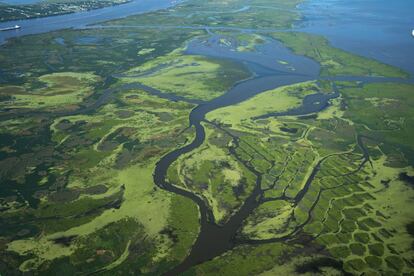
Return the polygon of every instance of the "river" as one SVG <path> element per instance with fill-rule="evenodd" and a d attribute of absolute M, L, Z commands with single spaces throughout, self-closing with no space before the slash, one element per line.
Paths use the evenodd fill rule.
<path fill-rule="evenodd" d="M 166 275 L 178 275 L 193 266 L 211 259 L 224 253 L 234 247 L 236 234 L 242 223 L 260 203 L 258 199 L 261 194 L 260 181 L 261 175 L 257 173 L 257 179 L 255 188 L 238 211 L 223 225 L 217 225 L 210 209 L 199 196 L 178 187 L 172 185 L 165 180 L 169 166 L 182 155 L 192 151 L 199 147 L 205 140 L 205 131 L 202 125 L 207 113 L 222 107 L 233 105 L 239 103 L 267 90 L 291 84 L 312 80 L 318 77 L 320 69 L 319 65 L 312 60 L 302 56 L 297 56 L 278 42 L 270 39 L 263 45 L 258 47 L 256 52 L 239 52 L 234 50 L 237 45 L 224 45 L 220 43 L 220 35 L 212 34 L 207 40 L 199 39 L 190 42 L 187 47 L 187 53 L 213 57 L 229 59 L 243 63 L 252 73 L 252 77 L 237 84 L 224 94 L 212 100 L 199 105 L 193 109 L 189 117 L 190 123 L 196 130 L 196 137 L 191 143 L 166 155 L 157 163 L 154 173 L 154 182 L 162 189 L 190 198 L 198 205 L 200 212 L 200 233 L 188 257 L 179 265 Z M 290 64 L 276 63 L 277 59 L 286 61 Z"/>
<path fill-rule="evenodd" d="M 258 207 L 262 193 L 260 186 L 261 175 L 256 173 L 257 179 L 255 189 L 236 213 L 223 225 L 217 225 L 214 220 L 213 214 L 204 201 L 198 196 L 178 187 L 172 185 L 165 180 L 169 166 L 181 156 L 196 149 L 205 141 L 205 131 L 201 123 L 205 120 L 206 113 L 219 108 L 236 104 L 264 91 L 281 86 L 319 78 L 319 67 L 310 60 L 295 55 L 282 46 L 273 41 L 269 41 L 254 53 L 240 53 L 218 43 L 220 36 L 212 34 L 208 41 L 193 41 L 188 46 L 188 53 L 236 60 L 245 64 L 252 72 L 254 77 L 236 85 L 225 94 L 206 103 L 197 106 L 190 114 L 190 124 L 195 127 L 196 137 L 191 143 L 166 155 L 158 162 L 154 172 L 154 182 L 162 189 L 191 198 L 200 208 L 200 233 L 190 253 L 182 263 L 167 273 L 167 275 L 179 275 L 193 266 L 212 259 L 230 250 L 237 244 L 235 239 L 237 232 L 244 221 L 254 209 Z M 307 19 L 302 22 L 301 30 L 325 35 L 334 42 L 339 38 L 348 42 L 346 49 L 358 54 L 379 59 L 384 62 L 395 65 L 412 72 L 412 64 L 405 62 L 404 58 L 398 59 L 400 47 L 408 47 L 402 41 L 393 41 L 394 48 L 388 40 L 393 34 L 389 33 L 382 39 L 378 39 L 373 35 L 365 36 L 366 41 L 360 42 L 359 37 L 352 32 L 352 28 L 361 28 L 367 24 L 361 14 L 356 23 L 341 35 L 342 31 L 332 32 L 338 36 L 330 36 L 329 30 L 336 19 L 329 17 L 329 10 L 325 10 L 326 14 L 317 12 L 318 6 L 333 1 L 308 1 L 302 8 Z M 305 99 L 302 107 L 294 110 L 294 115 L 303 115 L 326 107 L 329 99 L 338 95 L 337 91 L 331 95 L 326 97 L 316 107 L 312 107 L 315 102 L 319 102 L 323 98 L 317 97 Z M 340 7 L 344 7 L 343 11 L 349 12 L 338 16 L 338 24 L 345 24 L 340 21 L 348 15 L 359 16 L 351 9 L 345 10 L 350 1 L 341 1 Z M 292 71 L 274 62 L 269 65 L 268 61 L 277 59 L 288 61 L 296 70 Z M 361 78 L 362 81 L 397 81 L 392 79 Z M 309 179 L 300 196 L 304 196 L 312 180 Z M 351 46 L 362 43 L 364 51 Z M 327 21 L 326 25 L 322 24 L 318 28 L 318 20 Z M 359 77 L 340 77 L 344 80 L 351 79 L 355 80 Z M 361 166 L 370 159 L 364 155 L 364 160 Z M 380 26 L 384 28 L 390 22 L 386 21 Z M 358 139 L 359 145 L 363 147 L 362 140 Z M 319 168 L 317 165 L 314 169 L 315 175 Z M 268 116 L 276 116 L 284 114 L 269 114 Z M 255 168 L 250 168 L 253 173 Z"/>
<path fill-rule="evenodd" d="M 223 45 L 219 43 L 221 37 L 211 32 L 208 40 L 198 39 L 189 42 L 186 53 L 229 59 L 243 63 L 252 73 L 252 77 L 236 84 L 226 93 L 210 101 L 201 103 L 193 109 L 189 117 L 189 124 L 195 128 L 196 136 L 191 143 L 167 154 L 159 160 L 154 171 L 154 181 L 158 187 L 173 193 L 179 194 L 191 199 L 198 205 L 200 212 L 200 234 L 186 259 L 167 274 L 177 275 L 200 263 L 207 261 L 224 253 L 235 246 L 235 236 L 242 223 L 260 203 L 259 199 L 261 195 L 260 182 L 261 175 L 256 173 L 257 179 L 255 189 L 242 206 L 224 225 L 217 225 L 211 210 L 198 195 L 172 185 L 166 181 L 167 169 L 182 155 L 198 148 L 205 140 L 205 131 L 202 124 L 207 113 L 219 108 L 239 103 L 267 90 L 304 81 L 319 79 L 319 64 L 305 57 L 296 55 L 276 41 L 269 39 L 254 52 L 239 52 L 234 50 L 235 45 Z M 410 59 L 414 53 L 407 53 L 413 42 L 404 37 L 407 28 L 405 23 L 395 18 L 388 18 L 382 22 L 381 18 L 386 10 L 379 9 L 371 9 L 368 15 L 362 11 L 367 7 L 357 1 L 341 0 L 311 0 L 300 6 L 306 19 L 295 29 L 324 35 L 337 46 L 358 54 L 379 59 L 384 62 L 396 65 L 410 72 L 414 72 Z M 173 1 L 136 0 L 128 4 L 82 13 L 0 24 L 0 27 L 16 23 L 22 26 L 22 30 L 0 34 L 0 41 L 17 36 L 45 32 L 65 28 L 77 28 L 90 24 L 148 11 L 167 7 L 173 4 Z M 295 110 L 295 115 L 305 114 L 313 109 L 304 108 Z M 397 34 L 387 28 L 396 29 L 388 26 L 399 26 Z M 376 7 L 374 1 L 363 1 Z M 373 32 L 364 36 L 365 29 Z M 285 61 L 289 64 L 275 62 L 278 60 Z M 377 38 L 378 31 L 384 38 Z M 388 80 L 382 77 L 381 81 Z M 370 17 L 372 21 L 366 22 Z M 327 104 L 322 104 L 322 109 Z M 308 104 L 312 104 L 311 98 Z"/>
<path fill-rule="evenodd" d="M 8 39 L 21 36 L 48 32 L 62 29 L 73 28 L 81 28 L 88 25 L 110 20 L 148 12 L 171 7 L 183 1 L 180 0 L 133 0 L 125 4 L 118 5 L 87 11 L 62 15 L 30 19 L 2 22 L 0 24 L 0 29 L 16 25 L 21 26 L 21 29 L 17 30 L 0 32 L 0 43 L 4 43 Z"/>
<path fill-rule="evenodd" d="M 257 179 L 255 189 L 236 213 L 223 225 L 217 225 L 211 210 L 199 196 L 181 188 L 171 185 L 166 179 L 168 168 L 182 155 L 190 152 L 202 145 L 205 139 L 205 131 L 202 124 L 207 113 L 219 108 L 237 104 L 265 91 L 279 87 L 311 80 L 321 79 L 319 64 L 308 58 L 294 54 L 278 42 L 268 38 L 266 43 L 256 48 L 256 52 L 239 52 L 235 50 L 236 44 L 220 44 L 222 36 L 212 33 L 208 39 L 196 39 L 187 45 L 186 53 L 220 58 L 229 59 L 245 64 L 252 73 L 253 77 L 237 84 L 224 94 L 210 101 L 202 103 L 192 110 L 189 119 L 196 132 L 196 137 L 191 143 L 167 154 L 157 163 L 154 173 L 154 182 L 161 188 L 170 192 L 182 195 L 193 200 L 198 205 L 200 212 L 200 233 L 188 257 L 179 265 L 167 273 L 167 275 L 177 275 L 187 270 L 191 267 L 214 258 L 232 249 L 237 243 L 236 236 L 243 222 L 259 204 L 263 192 L 260 186 L 261 174 L 256 172 Z M 286 113 L 288 115 L 304 115 L 319 111 L 329 105 L 329 100 L 340 95 L 337 91 L 330 94 L 315 94 L 305 98 L 302 106 Z M 365 82 L 388 81 L 396 81 L 398 79 L 350 76 L 342 77 L 323 78 L 331 80 L 348 80 Z M 264 117 L 277 116 L 283 116 L 285 113 L 265 114 Z M 288 64 L 279 63 L 274 60 L 286 60 Z M 315 173 L 320 168 L 314 167 Z M 305 186 L 302 197 L 306 193 Z M 249 168 L 253 173 L 255 168 Z M 284 240 L 291 236 L 279 239 Z M 248 164 L 243 164 L 248 168 Z"/>

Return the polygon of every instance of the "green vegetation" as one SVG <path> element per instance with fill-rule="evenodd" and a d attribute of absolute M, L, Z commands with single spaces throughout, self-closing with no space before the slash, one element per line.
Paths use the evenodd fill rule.
<path fill-rule="evenodd" d="M 180 262 L 188 253 L 188 250 L 192 245 L 197 237 L 199 228 L 198 223 L 198 210 L 194 204 L 190 200 L 180 196 L 176 196 L 172 201 L 170 208 L 170 213 L 169 222 L 170 228 L 165 229 L 165 233 L 173 237 L 173 242 L 174 244 L 169 254 L 176 262 Z"/>
<path fill-rule="evenodd" d="M 406 78 L 406 73 L 396 68 L 333 48 L 321 37 L 296 32 L 274 32 L 275 28 L 288 28 L 301 16 L 294 7 L 302 1 L 278 0 L 253 0 L 246 4 L 238 0 L 220 1 L 191 0 L 172 8 L 103 23 L 105 28 L 65 30 L 13 39 L 0 47 L 0 261 L 0 274 L 71 275 L 75 274 L 124 275 L 161 275 L 182 263 L 189 254 L 205 222 L 219 234 L 211 243 L 213 247 L 222 242 L 227 251 L 190 268 L 184 275 L 255 275 L 341 275 L 347 273 L 358 275 L 409 275 L 414 269 L 414 217 L 410 207 L 413 203 L 414 151 L 413 137 L 414 121 L 414 85 L 391 82 L 371 83 L 312 80 L 266 91 L 239 103 L 211 110 L 208 102 L 224 94 L 240 81 L 255 77 L 242 62 L 188 54 L 187 45 L 195 40 L 209 44 L 207 39 L 217 34 L 219 47 L 231 46 L 235 55 L 251 54 L 273 39 L 279 40 L 298 54 L 308 56 L 321 64 L 321 76 L 377 76 Z M 183 154 L 168 167 L 166 183 L 193 195 L 206 207 L 207 221 L 203 221 L 203 210 L 189 198 L 166 190 L 163 183 L 154 183 L 154 171 L 159 161 L 175 150 L 190 145 L 202 127 L 206 133 L 201 145 Z M 200 123 L 189 114 L 205 107 L 210 111 Z M 307 107 L 324 103 L 327 96 L 326 106 L 316 111 Z M 235 234 L 223 241 L 221 229 Z M 274 59 L 274 63 L 287 65 L 290 61 Z M 194 100 L 204 102 L 198 108 Z"/>
<path fill-rule="evenodd" d="M 294 21 L 301 19 L 300 13 L 295 9 L 296 5 L 302 2 L 301 0 L 280 0 L 276 1 L 260 0 L 255 0 L 251 1 L 247 4 L 243 3 L 238 0 L 230 0 L 226 1 L 216 0 L 206 2 L 201 0 L 192 0 L 191 2 L 185 3 L 167 11 L 163 10 L 154 13 L 138 16 L 134 16 L 124 19 L 116 20 L 106 23 L 108 25 L 117 25 L 134 26 L 132 25 L 151 26 L 157 25 L 166 26 L 209 26 L 242 28 L 255 29 L 263 29 L 288 28 L 292 26 Z"/>
<path fill-rule="evenodd" d="M 407 73 L 395 67 L 383 64 L 374 60 L 355 55 L 339 49 L 333 48 L 325 38 L 318 36 L 304 33 L 290 32 L 286 32 L 282 33 L 277 33 L 273 34 L 273 37 L 279 40 L 294 51 L 296 53 L 307 56 L 318 61 L 321 65 L 321 76 L 336 76 L 340 75 L 351 76 L 382 76 L 387 77 L 406 78 L 410 76 Z"/>
<path fill-rule="evenodd" d="M 112 75 L 122 73 L 132 68 L 143 64 L 157 57 L 166 55 L 178 48 L 182 48 L 185 41 L 199 35 L 205 34 L 205 31 L 187 30 L 189 31 L 171 30 L 165 32 L 161 30 L 147 29 L 134 30 L 124 29 L 87 29 L 83 30 L 64 30 L 32 36 L 24 36 L 8 41 L 0 50 L 0 61 L 3 69 L 0 83 L 8 85 L 20 85 L 35 82 L 40 76 L 56 72 L 72 72 L 81 73 L 92 72 L 107 81 L 106 85 L 113 84 Z M 141 50 L 152 48 L 156 50 L 144 55 L 137 55 Z M 101 86 L 97 88 L 106 88 Z"/>
<path fill-rule="evenodd" d="M 244 68 L 229 61 L 222 61 L 207 59 L 199 56 L 183 55 L 182 51 L 177 50 L 167 55 L 157 58 L 136 68 L 129 70 L 122 79 L 121 82 L 130 83 L 138 82 L 157 89 L 163 92 L 186 97 L 191 99 L 210 100 L 224 93 L 236 82 L 249 77 L 249 73 Z"/>
<path fill-rule="evenodd" d="M 219 121 L 221 124 L 233 126 L 236 130 L 240 124 L 249 124 L 249 119 L 274 112 L 281 112 L 299 106 L 302 100 L 298 96 L 298 92 L 304 95 L 313 94 L 317 91 L 314 83 L 306 83 L 304 84 L 300 84 L 289 87 L 282 87 L 271 91 L 267 91 L 256 96 L 249 100 L 233 106 L 216 110 L 208 114 L 207 119 L 211 121 Z M 277 125 L 272 125 L 272 130 L 277 128 Z"/>
<path fill-rule="evenodd" d="M 255 183 L 255 176 L 246 169 L 243 165 L 233 158 L 229 157 L 228 152 L 218 147 L 225 141 L 231 139 L 224 133 L 216 130 L 206 125 L 208 131 L 206 141 L 203 146 L 187 155 L 183 155 L 177 162 L 177 164 L 170 167 L 169 176 L 169 180 L 175 185 L 179 185 L 202 196 L 213 211 L 215 220 L 219 223 L 224 223 L 235 212 L 239 209 L 246 198 L 251 192 Z"/>
<path fill-rule="evenodd" d="M 255 275 L 264 272 L 273 268 L 274 262 L 276 262 L 285 255 L 287 255 L 293 250 L 290 248 L 282 244 L 268 244 L 270 245 L 256 246 L 243 246 L 237 247 L 219 258 L 210 261 L 195 267 L 193 270 L 197 275 L 211 275 L 215 274 L 224 275 L 234 275 L 235 267 L 237 267 L 237 273 L 241 275 Z"/>
<path fill-rule="evenodd" d="M 187 128 L 189 111 L 195 106 L 181 102 L 173 102 L 148 94 L 142 90 L 122 88 L 123 83 L 114 79 L 112 75 L 125 74 L 135 68 L 150 67 L 152 60 L 170 59 L 182 64 L 197 62 L 201 64 L 200 76 L 210 78 L 202 88 L 197 86 L 200 78 L 181 78 L 173 72 L 178 84 L 191 80 L 201 91 L 194 91 L 198 97 L 212 98 L 222 93 L 236 81 L 250 76 L 242 67 L 232 63 L 185 55 L 180 50 L 186 40 L 204 33 L 197 31 L 175 31 L 169 32 L 144 30 L 132 34 L 128 31 L 102 30 L 67 30 L 16 39 L 1 47 L 0 56 L 2 67 L 0 105 L 13 119 L 1 119 L 0 141 L 1 209 L 1 273 L 15 273 L 19 270 L 55 274 L 61 271 L 93 272 L 115 270 L 119 273 L 161 273 L 183 260 L 198 234 L 198 210 L 192 201 L 155 188 L 152 175 L 156 161 L 168 151 L 186 144 L 193 137 L 193 130 Z M 120 239 L 106 240 L 116 232 Z M 194 64 L 182 70 L 192 73 Z M 103 99 L 98 107 L 93 105 Z M 107 99 L 105 93 L 111 94 Z"/>
<path fill-rule="evenodd" d="M 262 174 L 261 188 L 264 196 L 263 201 L 245 222 L 241 234 L 241 240 L 264 240 L 291 239 L 304 233 L 312 236 L 329 251 L 331 255 L 343 263 L 343 269 L 352 273 L 379 271 L 409 272 L 413 269 L 412 263 L 400 261 L 412 259 L 410 236 L 404 230 L 404 225 L 408 225 L 413 218 L 409 213 L 400 211 L 412 203 L 413 191 L 409 183 L 402 181 L 401 174 L 413 175 L 412 162 L 406 157 L 398 164 L 389 162 L 396 159 L 384 149 L 388 143 L 399 149 L 400 156 L 411 156 L 409 133 L 410 119 L 401 116 L 409 113 L 408 109 L 413 107 L 410 99 L 405 98 L 413 89 L 412 85 L 396 84 L 373 84 L 358 86 L 351 83 L 335 83 L 342 96 L 327 109 L 319 114 L 316 121 L 305 117 L 282 116 L 256 120 L 257 115 L 287 110 L 275 104 L 274 109 L 268 109 L 267 104 L 271 95 L 279 91 L 279 99 L 283 99 L 285 91 L 289 91 L 288 97 L 295 99 L 296 107 L 310 91 L 327 90 L 326 84 L 306 83 L 263 93 L 243 103 L 211 112 L 207 117 L 228 132 L 232 132 L 246 142 L 237 144 L 235 151 L 239 159 L 244 160 Z M 281 131 L 279 126 L 298 129 L 299 134 Z M 364 154 L 365 149 L 367 154 L 374 153 L 369 162 Z M 389 122 L 402 122 L 396 127 L 390 127 Z M 408 112 L 398 113 L 397 108 Z M 306 193 L 302 194 L 308 182 Z M 310 179 L 312 172 L 317 173 Z"/>
<path fill-rule="evenodd" d="M 65 14 L 94 9 L 97 9 L 109 6 L 123 4 L 129 2 L 128 0 L 95 0 L 91 1 L 79 0 L 49 0 L 45 1 L 39 1 L 32 4 L 27 4 L 11 5 L 0 3 L 1 7 L 0 14 L 0 22 L 3 21 L 17 20 L 42 17 Z"/>
<path fill-rule="evenodd" d="M 410 94 L 413 90 L 413 86 L 406 84 L 384 83 L 386 84 L 369 84 L 361 88 L 352 86 L 343 90 L 344 100 L 344 104 L 348 106 L 345 115 L 358 125 L 362 134 L 373 137 L 382 143 L 372 141 L 372 148 L 377 146 L 379 150 L 387 155 L 387 163 L 391 166 L 403 167 L 414 164 L 414 143 L 412 138 L 414 134 L 414 112 L 413 114 L 414 99 Z"/>
<path fill-rule="evenodd" d="M 183 132 L 185 128 L 184 122 L 192 105 L 163 100 L 140 91 L 131 90 L 118 95 L 116 103 L 109 104 L 94 114 L 69 116 L 56 119 L 51 127 L 52 137 L 58 151 L 65 153 L 65 160 L 55 159 L 53 167 L 49 168 L 49 178 L 53 178 L 53 172 L 60 174 L 65 171 L 71 171 L 70 176 L 63 180 L 59 187 L 56 182 L 49 187 L 57 186 L 50 191 L 44 190 L 38 196 L 41 200 L 38 207 L 22 212 L 30 220 L 25 222 L 28 229 L 33 228 L 39 233 L 36 239 L 30 238 L 20 239 L 9 243 L 7 250 L 33 256 L 20 265 L 21 270 L 35 269 L 49 269 L 49 265 L 45 265 L 46 260 L 53 269 L 55 260 L 76 254 L 83 248 L 96 257 L 96 264 L 85 269 L 89 271 L 103 266 L 116 267 L 128 259 L 128 250 L 125 242 L 105 245 L 103 249 L 94 249 L 88 245 L 83 245 L 83 241 L 92 242 L 89 237 L 96 231 L 124 219 L 137 221 L 144 232 L 135 234 L 143 237 L 148 236 L 144 243 L 153 248 L 150 253 L 160 261 L 170 259 L 176 261 L 182 259 L 191 245 L 198 231 L 196 226 L 197 214 L 192 203 L 176 197 L 171 197 L 168 193 L 154 189 L 151 175 L 156 160 L 169 149 L 185 143 L 190 136 L 191 132 Z M 23 214 L 18 209 L 9 208 L 9 212 L 3 215 L 12 221 Z M 70 262 L 79 272 L 85 264 L 74 257 L 70 257 Z M 182 205 L 189 214 L 184 218 L 177 218 L 177 204 Z M 63 249 L 59 242 L 66 237 L 71 237 Z M 169 135 L 174 132 L 182 134 L 171 140 Z M 102 182 L 104 189 L 91 189 Z M 102 247 L 102 243 L 97 239 L 94 243 Z M 171 229 L 176 234 L 172 235 L 165 229 Z M 142 246 L 134 243 L 127 246 Z M 105 258 L 108 253 L 112 258 Z M 140 180 L 137 186 L 136 179 Z"/>
<path fill-rule="evenodd" d="M 63 72 L 61 73 L 54 73 L 40 76 L 33 85 L 40 86 L 37 88 L 18 86 L 6 86 L 0 87 L 0 95 L 4 100 L 0 102 L 0 107 L 7 108 L 45 109 L 59 109 L 63 108 L 70 109 L 74 109 L 88 97 L 93 94 L 93 87 L 99 84 L 101 80 L 100 77 L 90 73 L 83 73 Z"/>

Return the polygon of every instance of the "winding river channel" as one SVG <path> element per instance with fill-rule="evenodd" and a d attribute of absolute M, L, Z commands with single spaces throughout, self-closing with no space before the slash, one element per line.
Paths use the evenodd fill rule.
<path fill-rule="evenodd" d="M 202 145 L 205 139 L 205 131 L 202 125 L 207 113 L 219 108 L 236 104 L 262 92 L 282 86 L 314 79 L 319 75 L 319 65 L 310 59 L 295 55 L 276 41 L 269 40 L 266 44 L 260 47 L 253 53 L 246 53 L 234 51 L 235 45 L 220 45 L 220 36 L 212 35 L 207 41 L 195 40 L 189 43 L 187 53 L 214 57 L 227 58 L 244 63 L 252 73 L 252 77 L 237 84 L 223 95 L 212 100 L 199 105 L 193 109 L 189 117 L 190 125 L 194 127 L 196 132 L 196 137 L 191 143 L 166 155 L 157 163 L 154 173 L 154 182 L 161 188 L 174 193 L 182 195 L 193 200 L 198 205 L 200 212 L 200 233 L 188 257 L 178 266 L 167 274 L 176 275 L 195 265 L 206 261 L 218 256 L 234 247 L 236 234 L 242 223 L 259 204 L 260 186 L 259 186 L 261 175 L 257 173 L 257 184 L 255 190 L 246 200 L 241 208 L 223 225 L 216 225 L 212 212 L 200 197 L 188 191 L 172 185 L 165 180 L 169 166 L 182 155 L 192 151 Z M 288 61 L 289 66 L 278 63 L 277 59 Z"/>
<path fill-rule="evenodd" d="M 262 192 L 260 188 L 261 174 L 256 172 L 256 186 L 254 190 L 241 207 L 224 225 L 219 225 L 215 222 L 213 214 L 202 198 L 195 194 L 170 184 L 166 179 L 168 169 L 179 157 L 196 149 L 203 144 L 205 137 L 205 130 L 202 124 L 205 120 L 206 114 L 223 107 L 237 104 L 265 91 L 287 85 L 318 79 L 341 80 L 372 82 L 396 81 L 395 79 L 348 76 L 333 78 L 323 78 L 319 76 L 320 68 L 319 64 L 308 58 L 296 55 L 280 43 L 269 38 L 263 45 L 258 46 L 255 52 L 243 52 L 235 51 L 238 42 L 233 41 L 229 44 L 224 45 L 220 43 L 222 36 L 212 33 L 210 28 L 208 39 L 196 39 L 188 43 L 186 53 L 191 54 L 232 60 L 244 64 L 252 74 L 250 78 L 236 84 L 228 91 L 219 97 L 207 102 L 196 101 L 166 94 L 152 88 L 143 86 L 138 87 L 150 93 L 167 99 L 187 101 L 197 105 L 191 112 L 189 118 L 190 126 L 194 127 L 196 135 L 192 142 L 181 148 L 174 150 L 162 157 L 156 165 L 153 176 L 157 186 L 170 192 L 184 196 L 192 200 L 198 205 L 200 213 L 200 233 L 190 253 L 182 263 L 166 274 L 176 275 L 185 271 L 191 267 L 209 260 L 220 255 L 233 248 L 237 243 L 235 237 L 243 222 L 260 203 Z M 169 7 L 177 2 L 169 0 L 134 0 L 127 4 L 81 13 L 13 22 L 0 23 L 0 28 L 15 24 L 23 26 L 22 30 L 4 33 L 0 33 L 0 43 L 10 38 L 23 35 L 41 33 L 66 28 L 79 28 L 86 25 L 149 11 Z M 338 96 L 338 91 L 328 95 L 316 94 L 306 98 L 301 107 L 282 114 L 268 114 L 263 117 L 289 115 L 304 115 L 319 111 L 329 105 L 329 100 Z M 114 89 L 107 89 L 93 105 L 78 110 L 56 115 L 71 115 L 90 112 L 107 102 L 113 93 L 122 90 L 137 88 L 135 84 Z M 312 32 L 311 25 L 306 25 L 303 30 Z M 362 138 L 358 138 L 358 142 L 363 149 Z M 305 188 L 297 197 L 303 196 L 306 192 Z M 306 9 L 311 10 L 312 6 L 307 5 Z M 190 26 L 184 26 L 180 28 L 193 28 Z M 366 155 L 364 162 L 370 158 Z M 249 168 L 253 173 L 255 168 Z M 319 167 L 315 167 L 316 173 Z"/>
<path fill-rule="evenodd" d="M 279 87 L 307 81 L 321 79 L 319 75 L 320 69 L 319 64 L 308 58 L 296 55 L 277 41 L 268 39 L 265 44 L 257 47 L 255 52 L 239 52 L 234 50 L 237 46 L 235 41 L 224 45 L 220 43 L 222 36 L 212 34 L 208 40 L 194 40 L 189 43 L 186 53 L 228 59 L 243 63 L 252 72 L 252 77 L 237 84 L 224 94 L 210 101 L 202 103 L 192 110 L 189 117 L 190 125 L 194 127 L 196 132 L 196 137 L 191 143 L 167 154 L 157 163 L 154 173 L 154 182 L 161 188 L 170 192 L 184 196 L 191 199 L 198 205 L 200 212 L 200 233 L 189 255 L 185 260 L 165 275 L 177 275 L 196 265 L 212 259 L 237 246 L 235 238 L 243 222 L 261 202 L 264 191 L 260 188 L 261 174 L 244 162 L 239 160 L 256 175 L 256 187 L 239 210 L 222 226 L 215 223 L 213 214 L 202 198 L 197 195 L 169 183 L 166 179 L 168 169 L 179 157 L 196 149 L 203 144 L 205 137 L 205 132 L 202 122 L 206 122 L 205 118 L 206 114 L 214 110 L 239 103 L 265 91 Z M 292 115 L 304 115 L 317 112 L 327 107 L 331 99 L 340 95 L 336 90 L 329 94 L 315 94 L 305 97 L 301 107 L 282 113 L 267 114 L 262 117 Z M 341 80 L 358 80 L 362 82 L 395 81 L 395 79 L 362 77 L 340 77 Z M 303 198 L 312 182 L 312 175 L 303 189 L 294 200 L 299 201 Z M 321 161 L 315 166 L 313 176 L 318 172 Z M 363 149 L 362 140 L 358 138 L 359 145 Z M 369 157 L 365 156 L 363 163 L 367 162 Z M 280 63 L 276 62 L 278 59 L 286 62 Z M 324 78 L 332 81 L 336 78 Z"/>

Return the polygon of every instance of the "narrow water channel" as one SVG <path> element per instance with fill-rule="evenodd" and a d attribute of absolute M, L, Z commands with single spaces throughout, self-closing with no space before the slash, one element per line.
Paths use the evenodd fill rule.
<path fill-rule="evenodd" d="M 168 168 L 181 156 L 196 149 L 203 144 L 205 137 L 205 131 L 202 123 L 205 119 L 206 114 L 219 108 L 236 104 L 248 99 L 262 92 L 279 87 L 316 79 L 319 74 L 319 65 L 310 59 L 295 55 L 276 41 L 269 41 L 265 44 L 257 48 L 257 52 L 240 52 L 234 51 L 232 46 L 221 45 L 217 36 L 213 35 L 206 41 L 196 40 L 189 43 L 186 53 L 221 58 L 226 58 L 241 62 L 252 72 L 252 77 L 237 84 L 221 96 L 199 105 L 191 111 L 189 118 L 190 125 L 195 128 L 196 136 L 192 143 L 171 152 L 166 155 L 158 162 L 154 171 L 154 181 L 158 187 L 191 199 L 198 205 L 200 212 L 200 233 L 188 257 L 179 265 L 166 275 L 177 275 L 187 270 L 191 267 L 220 255 L 234 247 L 235 243 L 234 239 L 238 230 L 243 222 L 259 204 L 261 174 L 256 174 L 257 179 L 256 187 L 252 193 L 246 200 L 242 206 L 225 224 L 220 226 L 215 223 L 212 212 L 202 199 L 197 195 L 168 183 L 166 179 Z M 289 66 L 277 62 L 278 59 L 289 62 Z"/>
<path fill-rule="evenodd" d="M 265 91 L 306 81 L 322 79 L 319 75 L 320 67 L 316 62 L 305 57 L 296 55 L 276 41 L 268 39 L 266 43 L 256 48 L 256 52 L 239 52 L 234 49 L 238 45 L 220 44 L 220 36 L 212 34 L 208 40 L 194 40 L 188 44 L 186 53 L 225 59 L 229 59 L 243 63 L 252 73 L 252 77 L 237 84 L 224 94 L 210 101 L 201 104 L 192 110 L 189 117 L 190 125 L 195 128 L 196 136 L 192 143 L 168 153 L 158 162 L 154 171 L 154 181 L 159 188 L 187 197 L 192 200 L 198 205 L 200 212 L 200 233 L 187 258 L 180 264 L 165 275 L 177 275 L 186 271 L 193 266 L 212 259 L 234 248 L 236 235 L 243 222 L 260 203 L 261 190 L 260 185 L 261 177 L 260 173 L 256 173 L 256 186 L 254 190 L 241 207 L 225 224 L 220 226 L 215 223 L 213 214 L 202 198 L 193 193 L 170 184 L 166 179 L 168 169 L 179 157 L 196 149 L 202 145 L 205 139 L 205 131 L 202 123 L 205 119 L 206 114 L 214 110 L 224 107 L 237 104 Z M 336 97 L 340 94 L 336 91 L 331 94 L 311 96 L 305 99 L 301 107 L 283 114 L 269 114 L 264 116 L 303 115 L 319 111 L 327 106 L 330 99 Z M 339 77 L 338 80 L 358 80 L 363 82 L 394 81 L 396 79 L 368 77 L 351 77 Z M 324 79 L 333 81 L 338 78 L 333 77 Z M 277 60 L 282 60 L 288 63 L 278 63 Z"/>
<path fill-rule="evenodd" d="M 222 227 L 215 223 L 213 213 L 199 196 L 168 183 L 166 179 L 168 169 L 179 157 L 196 149 L 202 145 L 205 139 L 205 131 L 202 125 L 207 113 L 220 108 L 237 104 L 265 91 L 279 87 L 311 80 L 321 79 L 319 75 L 319 66 L 316 62 L 301 56 L 295 55 L 276 41 L 269 40 L 263 45 L 258 47 L 256 52 L 242 52 L 234 51 L 234 45 L 220 45 L 220 36 L 212 34 L 208 40 L 195 40 L 188 44 L 187 53 L 206 56 L 231 59 L 243 63 L 252 73 L 252 77 L 237 84 L 223 95 L 208 102 L 193 102 L 199 105 L 193 109 L 189 117 L 189 124 L 195 128 L 196 136 L 190 144 L 169 153 L 159 160 L 154 171 L 154 182 L 161 188 L 170 192 L 184 196 L 192 200 L 198 205 L 200 212 L 200 233 L 187 258 L 175 268 L 166 274 L 171 275 L 176 275 L 185 271 L 197 264 L 202 263 L 222 254 L 235 246 L 235 236 L 242 223 L 259 204 L 260 189 L 256 188 L 237 213 L 232 216 Z M 81 27 L 90 24 L 172 6 L 177 1 L 163 0 L 158 1 L 148 0 L 135 0 L 128 4 L 81 13 L 12 22 L 0 23 L 0 28 L 18 24 L 22 26 L 22 30 L 0 33 L 0 43 L 10 38 L 19 36 L 46 32 L 66 28 Z M 82 113 L 91 111 L 104 104 L 116 90 L 107 90 L 94 105 L 75 112 Z M 147 87 L 140 87 L 150 93 L 173 100 L 186 100 L 168 95 Z M 306 114 L 310 109 L 303 108 L 295 111 L 294 115 Z M 318 33 L 312 26 L 305 26 L 301 30 Z M 381 79 L 365 78 L 365 81 L 390 81 L 390 79 Z M 288 62 L 289 66 L 277 62 L 277 60 Z M 353 80 L 352 77 L 341 77 L 345 80 Z M 260 183 L 260 174 L 257 174 L 257 183 Z M 405 65 L 407 69 L 411 69 L 412 64 Z M 362 138 L 358 138 L 358 143 L 362 144 Z M 364 155 L 368 154 L 364 149 Z M 332 80 L 336 78 L 325 78 Z M 357 80 L 362 80 L 358 76 Z M 281 114 L 271 114 L 276 116 Z"/>

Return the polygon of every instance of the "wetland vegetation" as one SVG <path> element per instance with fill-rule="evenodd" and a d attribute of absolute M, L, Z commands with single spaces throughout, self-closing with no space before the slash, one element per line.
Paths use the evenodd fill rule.
<path fill-rule="evenodd" d="M 90 1 L 80 0 L 47 0 L 45 1 L 36 1 L 25 3 L 15 3 L 6 1 L 6 3 L 0 2 L 0 22 L 14 20 L 18 20 L 51 16 L 90 10 L 127 3 L 130 0 L 94 0 Z"/>
<path fill-rule="evenodd" d="M 217 1 L 190 0 L 170 8 L 77 29 L 69 29 L 11 39 L 0 47 L 0 275 L 73 275 L 78 274 L 129 275 L 411 275 L 414 270 L 413 236 L 414 160 L 414 85 L 410 74 L 398 68 L 335 48 L 324 37 L 298 32 L 293 25 L 304 18 L 296 6 L 302 2 L 285 0 Z"/>

